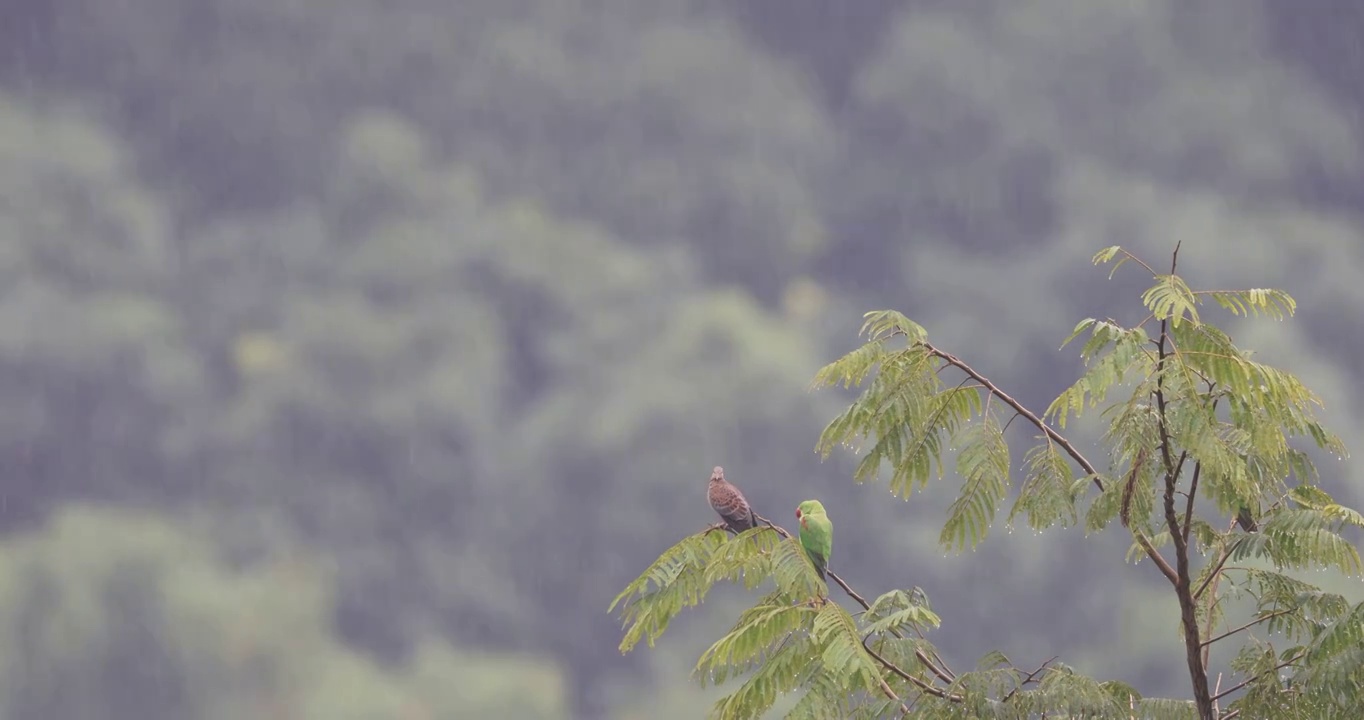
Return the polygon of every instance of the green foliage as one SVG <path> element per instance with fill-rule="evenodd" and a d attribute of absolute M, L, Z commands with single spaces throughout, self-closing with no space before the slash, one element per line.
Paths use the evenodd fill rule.
<path fill-rule="evenodd" d="M 1357 219 L 1316 201 L 1295 203 L 1303 173 L 1354 172 L 1358 147 L 1349 102 L 1303 77 L 1324 54 L 1316 37 L 1342 25 L 1319 3 L 1261 3 L 1315 33 L 1306 64 L 1292 62 L 1257 29 L 1280 25 L 1244 4 L 1008 2 L 844 4 L 603 0 L 200 0 L 9 2 L 0 38 L 0 392 L 0 457 L 6 478 L 0 529 L 22 535 L 67 502 L 90 500 L 213 517 L 232 546 L 260 546 L 257 517 L 266 510 L 337 569 L 334 623 L 350 645 L 391 661 L 419 653 L 432 635 L 554 656 L 567 671 L 577 716 L 607 717 L 618 684 L 649 698 L 672 690 L 602 641 L 616 628 L 597 608 L 656 552 L 649 539 L 691 531 L 689 467 L 730 464 L 759 502 L 819 475 L 808 468 L 811 424 L 833 418 L 846 398 L 799 391 L 822 359 L 847 349 L 838 317 L 891 291 L 937 332 L 945 314 L 971 318 L 961 333 L 1034 388 L 1061 388 L 1067 366 L 1015 351 L 1101 286 L 1067 282 L 1071 238 L 1121 236 L 1137 244 L 1197 234 L 1201 281 L 1220 288 L 1291 241 L 1292 259 L 1275 270 L 1322 322 L 1253 325 L 1288 363 L 1344 407 L 1354 384 L 1337 350 L 1358 351 Z M 932 522 L 890 524 L 897 505 L 848 482 L 824 496 L 843 516 L 840 571 L 859 576 L 892 560 L 922 583 L 939 558 Z M 1125 601 L 1090 553 L 1042 553 L 1033 544 L 1019 563 L 977 555 L 994 582 L 1062 585 L 1106 608 Z M 1069 493 L 1051 462 L 1003 514 L 1037 528 L 1086 513 L 1087 487 L 1110 478 L 1077 468 Z M 956 630 L 968 645 L 991 641 L 1051 602 L 1041 593 Z M 1081 614 L 1059 639 L 1068 654 L 1102 642 L 1100 615 Z M 1127 654 L 1125 661 L 1155 668 L 1151 688 L 1169 684 L 1171 664 Z M 687 649 L 652 652 L 660 679 Z M 952 433 L 944 434 L 941 472 L 955 481 Z M 697 696 L 674 696 L 679 719 L 696 717 Z M 368 676 L 369 666 L 338 663 L 335 678 Z M 1207 548 L 1223 522 L 1194 524 Z M 1142 89 L 1116 101 L 1108 77 Z M 1216 298 L 1202 296 L 1204 320 L 1219 312 Z M 973 587 L 935 589 L 955 601 Z"/>
<path fill-rule="evenodd" d="M 864 344 L 818 372 L 817 385 L 866 385 L 860 396 L 825 428 L 817 447 L 826 457 L 836 445 L 861 449 L 853 479 L 861 483 L 889 469 L 891 492 L 902 497 L 944 478 L 944 452 L 955 453 L 959 495 L 947 510 L 939 541 L 944 548 L 963 550 L 982 542 L 1011 489 L 1010 447 L 996 410 L 1003 406 L 1041 432 L 1024 455 L 1023 477 L 1007 522 L 1023 515 L 1034 529 L 1084 522 L 1088 532 L 1105 531 L 1115 519 L 1134 537 L 1129 559 L 1149 558 L 1160 567 L 1196 625 L 1181 637 L 1200 659 L 1205 646 L 1234 638 L 1245 643 L 1230 665 L 1229 699 L 1207 690 L 1192 701 L 1143 697 L 1125 682 L 1093 680 L 1053 661 L 1027 673 L 999 653 L 988 654 L 972 672 L 951 673 L 923 635 L 941 623 L 921 591 L 889 591 L 855 617 L 834 602 L 819 605 L 809 566 L 792 561 L 794 542 L 765 527 L 723 542 L 717 530 L 689 537 L 668 551 L 617 598 L 628 628 L 620 649 L 626 653 L 642 639 L 652 644 L 680 609 L 697 603 L 717 580 L 740 581 L 750 590 L 770 579 L 776 585 L 703 655 L 696 669 L 704 682 L 745 678 L 742 686 L 715 705 L 714 718 L 757 718 L 786 693 L 805 692 L 788 717 L 873 717 L 913 705 L 917 717 L 1207 717 L 1221 704 L 1248 717 L 1357 717 L 1364 652 L 1364 609 L 1289 572 L 1323 567 L 1354 578 L 1364 572 L 1359 553 L 1342 533 L 1364 520 L 1320 488 L 1309 452 L 1295 444 L 1305 439 L 1326 452 L 1344 453 L 1344 446 L 1314 417 L 1317 397 L 1289 372 L 1257 362 L 1198 312 L 1206 296 L 1233 313 L 1283 318 L 1297 307 L 1289 295 L 1275 290 L 1195 291 L 1176 274 L 1153 274 L 1154 285 L 1141 297 L 1149 316 L 1134 328 L 1089 318 L 1075 327 L 1066 343 L 1089 333 L 1080 355 L 1088 366 L 1081 377 L 1037 417 L 964 362 L 932 344 L 923 328 L 892 310 L 867 314 Z M 1100 404 L 1110 471 L 1103 474 L 1054 428 Z M 1150 266 L 1119 247 L 1097 253 L 1095 263 L 1118 261 Z M 942 378 L 950 370 L 965 375 L 955 386 Z M 1254 599 L 1247 619 L 1238 598 Z"/>
<path fill-rule="evenodd" d="M 701 655 L 694 672 L 703 683 L 722 683 L 747 674 L 743 683 L 714 706 L 715 718 L 756 718 L 771 708 L 781 694 L 804 689 L 804 695 L 787 717 L 829 717 L 829 711 L 852 711 L 846 696 L 850 691 L 873 696 L 883 693 L 883 683 L 900 682 L 875 660 L 863 644 L 863 636 L 922 631 L 939 623 L 919 592 L 894 591 L 877 599 L 859 621 L 835 602 L 822 600 L 828 593 L 796 540 L 784 532 L 763 526 L 728 539 L 721 530 L 709 530 L 683 539 L 667 551 L 613 601 L 610 610 L 619 608 L 627 629 L 619 649 L 627 653 L 641 641 L 651 645 L 683 608 L 698 605 L 713 585 L 720 581 L 741 582 L 751 590 L 769 580 L 776 587 L 742 615 L 732 628 Z"/>
<path fill-rule="evenodd" d="M 953 444 L 961 449 L 957 457 L 957 472 L 964 480 L 960 495 L 949 508 L 940 539 L 942 545 L 960 550 L 975 546 L 984 538 L 1000 504 L 1003 500 L 1008 489 L 1010 466 L 1009 449 L 999 425 L 991 415 L 986 414 L 981 420 L 964 426 L 953 437 Z M 1042 493 L 1034 493 L 1033 499 L 1043 512 L 1050 512 L 1053 506 L 1044 503 Z"/>
<path fill-rule="evenodd" d="M 1019 494 L 1007 519 L 1010 524 L 1018 514 L 1025 514 L 1031 528 L 1040 529 L 1055 526 L 1069 526 L 1078 521 L 1076 501 L 1090 481 L 1087 477 L 1076 480 L 1073 468 L 1061 449 L 1043 435 L 1038 439 L 1042 441 L 1028 450 L 1025 456 L 1025 474 Z"/>
<path fill-rule="evenodd" d="M 1266 559 L 1279 569 L 1333 568 L 1347 575 L 1358 575 L 1361 569 L 1360 556 L 1352 543 L 1339 535 L 1341 522 L 1334 522 L 1320 510 L 1308 509 L 1279 508 L 1266 514 L 1261 531 L 1241 540 L 1231 553 L 1231 560 L 1238 561 L 1252 557 Z"/>
<path fill-rule="evenodd" d="M 877 331 L 873 341 L 825 368 L 815 377 L 818 384 L 847 383 L 866 376 L 876 367 L 877 373 L 860 397 L 825 427 L 817 448 L 826 457 L 838 446 L 856 448 L 866 441 L 871 441 L 853 475 L 858 483 L 877 478 L 884 464 L 891 465 L 890 491 L 904 497 L 925 486 L 932 476 L 941 477 L 944 470 L 942 459 L 944 442 L 980 410 L 980 392 L 960 386 L 945 389 L 935 370 L 934 358 L 919 344 L 891 353 L 882 346 L 897 334 Z"/>
<path fill-rule="evenodd" d="M 713 529 L 687 537 L 666 551 L 638 578 L 627 586 L 611 603 L 610 612 L 620 607 L 628 629 L 620 644 L 621 653 L 627 652 L 642 640 L 651 646 L 681 610 L 700 604 L 716 581 L 742 581 L 748 589 L 755 588 L 770 577 L 776 581 L 781 597 L 793 601 L 817 598 L 824 587 L 797 540 L 779 535 L 768 527 L 761 526 L 744 532 L 731 542 L 725 542 L 724 532 Z"/>
<path fill-rule="evenodd" d="M 916 632 L 926 628 L 937 628 L 940 624 L 940 618 L 932 611 L 927 597 L 920 588 L 916 588 L 912 591 L 893 590 L 878 597 L 870 604 L 862 618 L 867 624 L 866 633 L 878 635 L 890 634 L 898 637 L 907 632 Z"/>

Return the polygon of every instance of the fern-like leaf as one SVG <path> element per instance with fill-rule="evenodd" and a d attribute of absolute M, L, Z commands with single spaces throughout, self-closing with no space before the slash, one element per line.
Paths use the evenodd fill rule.
<path fill-rule="evenodd" d="M 905 336 L 911 343 L 920 342 L 926 338 L 926 331 L 919 325 L 915 323 L 899 312 L 891 310 L 870 311 L 864 315 L 864 323 L 860 333 L 867 336 L 871 340 L 876 341 L 888 339 L 897 336 Z"/>
<path fill-rule="evenodd" d="M 832 674 L 846 690 L 861 689 L 874 693 L 879 691 L 882 681 L 880 674 L 881 668 L 866 650 L 854 619 L 837 603 L 828 602 L 821 607 L 814 619 L 810 635 L 822 650 L 820 657 L 824 672 Z"/>
<path fill-rule="evenodd" d="M 1009 448 L 997 423 L 988 415 L 979 422 L 968 425 L 953 438 L 960 449 L 957 461 L 957 470 L 964 480 L 959 496 L 949 508 L 947 518 L 940 535 L 940 542 L 944 547 L 960 550 L 975 546 L 984 538 L 1000 504 L 1007 493 L 1010 464 Z"/>
<path fill-rule="evenodd" d="M 1045 436 L 1038 436 L 1039 443 L 1030 448 L 1025 455 L 1025 478 L 1008 519 L 1010 524 L 1019 513 L 1026 513 L 1030 528 L 1043 529 L 1060 523 L 1063 527 L 1074 524 L 1079 519 L 1076 503 L 1085 485 L 1076 486 L 1074 473 L 1068 457 L 1062 449 Z"/>
<path fill-rule="evenodd" d="M 705 581 L 705 570 L 714 554 L 726 541 L 726 535 L 716 529 L 687 537 L 666 551 L 614 599 L 608 613 L 621 606 L 626 631 L 619 647 L 622 654 L 630 652 L 642 639 L 651 647 L 667 628 L 672 619 L 683 609 L 699 604 L 710 589 L 710 583 Z"/>
<path fill-rule="evenodd" d="M 1176 274 L 1157 275 L 1157 284 L 1148 289 L 1142 296 L 1142 301 L 1151 312 L 1156 320 L 1169 320 L 1171 327 L 1179 328 L 1186 319 L 1196 325 L 1200 322 L 1197 310 L 1198 299 L 1183 279 Z"/>
<path fill-rule="evenodd" d="M 1151 363 L 1146 347 L 1150 338 L 1142 328 L 1124 329 L 1111 323 L 1101 322 L 1093 325 L 1092 337 L 1080 353 L 1088 361 L 1098 358 L 1080 379 L 1060 394 L 1046 409 L 1043 417 L 1065 429 L 1069 416 L 1078 418 L 1087 407 L 1093 407 L 1102 402 L 1112 388 L 1120 384 L 1132 373 L 1149 374 Z"/>
<path fill-rule="evenodd" d="M 820 664 L 810 660 L 819 649 L 808 633 L 793 633 L 777 646 L 745 680 L 738 689 L 724 697 L 713 706 L 707 717 L 717 720 L 755 720 L 767 712 L 782 694 L 796 691 L 822 672 Z"/>
<path fill-rule="evenodd" d="M 916 589 L 913 591 L 893 590 L 878 597 L 863 615 L 864 628 L 863 632 L 868 635 L 899 632 L 906 630 L 923 631 L 938 627 L 941 619 L 926 604 L 922 604 L 916 599 L 923 597 L 922 592 Z"/>
<path fill-rule="evenodd" d="M 1357 549 L 1332 528 L 1333 521 L 1322 510 L 1309 508 L 1281 508 L 1268 516 L 1261 532 L 1245 537 L 1236 547 L 1231 556 L 1234 561 L 1249 557 L 1265 558 L 1280 568 L 1305 569 L 1315 567 L 1336 569 L 1347 575 L 1360 574 L 1361 560 Z"/>
<path fill-rule="evenodd" d="M 770 595 L 742 614 L 731 630 L 710 646 L 700 657 L 693 673 L 704 685 L 712 683 L 721 684 L 733 677 L 751 670 L 768 660 L 793 633 L 809 631 L 815 612 L 810 606 L 792 604 L 779 594 Z"/>
<path fill-rule="evenodd" d="M 1223 291 L 1204 291 L 1196 294 L 1210 296 L 1223 307 L 1240 316 L 1264 315 L 1281 321 L 1286 316 L 1292 316 L 1296 309 L 1296 301 L 1286 292 L 1274 289 L 1255 288 L 1247 290 Z"/>

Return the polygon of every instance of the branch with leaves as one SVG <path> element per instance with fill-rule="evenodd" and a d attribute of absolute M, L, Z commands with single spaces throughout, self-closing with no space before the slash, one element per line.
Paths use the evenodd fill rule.
<path fill-rule="evenodd" d="M 792 535 L 770 522 L 725 541 L 723 532 L 691 536 L 669 550 L 617 598 L 627 625 L 622 651 L 657 638 L 680 608 L 697 604 L 718 580 L 774 587 L 701 657 L 696 673 L 706 682 L 744 676 L 744 684 L 715 707 L 717 718 L 754 717 L 771 707 L 779 693 L 805 690 L 791 717 L 881 717 L 896 712 L 928 717 L 1063 715 L 1095 717 L 1311 717 L 1364 715 L 1351 688 L 1364 686 L 1364 611 L 1294 575 L 1299 570 L 1326 567 L 1352 576 L 1361 573 L 1360 555 L 1341 534 L 1346 526 L 1364 526 L 1364 516 L 1339 504 L 1320 486 L 1303 440 L 1326 452 L 1344 454 L 1343 444 L 1314 418 L 1319 401 L 1293 374 L 1259 363 L 1198 313 L 1208 299 L 1236 315 L 1291 316 L 1297 305 L 1285 292 L 1265 289 L 1194 291 L 1177 275 L 1178 248 L 1165 274 L 1119 247 L 1097 253 L 1095 263 L 1133 261 L 1151 273 L 1154 283 L 1141 297 L 1148 316 L 1132 328 L 1110 320 L 1082 320 L 1062 346 L 1088 335 L 1080 351 L 1087 370 L 1042 413 L 1032 411 L 967 362 L 930 342 L 923 328 L 893 310 L 868 313 L 863 329 L 868 342 L 818 372 L 816 385 L 862 386 L 862 392 L 823 432 L 817 446 L 824 455 L 845 446 L 862 454 L 853 474 L 857 483 L 887 477 L 890 492 L 906 497 L 946 475 L 944 448 L 954 448 L 959 489 L 939 534 L 942 546 L 960 551 L 982 542 L 1013 486 L 1007 430 L 1018 417 L 1036 430 L 1007 520 L 1023 519 L 1034 529 L 1082 524 L 1089 533 L 1107 530 L 1116 517 L 1134 542 L 1128 556 L 1147 557 L 1168 581 L 1176 602 L 1192 693 L 1189 699 L 1144 698 L 1126 683 L 1089 679 L 1053 660 L 1028 673 L 994 652 L 969 672 L 955 673 L 924 637 L 940 623 L 921 590 L 894 590 L 868 602 L 836 575 L 829 575 L 864 610 L 857 618 L 825 599 L 827 591 Z M 1107 426 L 1102 438 L 1111 465 L 1102 471 L 1063 433 L 1068 423 L 1104 403 Z M 1209 689 L 1208 647 L 1235 637 L 1246 642 L 1228 670 L 1241 678 L 1224 690 Z M 1254 617 L 1237 623 L 1227 618 L 1230 596 L 1254 598 Z M 1002 424 L 996 398 L 1013 413 Z"/>
<path fill-rule="evenodd" d="M 930 645 L 927 650 L 920 648 L 914 651 L 915 658 L 938 679 L 949 684 L 953 682 L 955 675 Z M 872 611 L 872 605 L 835 572 L 826 569 L 827 577 L 834 581 L 849 597 L 862 606 L 864 611 Z M 755 517 L 762 523 L 771 528 L 783 538 L 795 542 L 795 537 L 788 531 L 762 516 L 755 513 Z M 897 667 L 878 657 L 886 669 L 903 678 L 917 684 L 917 679 L 910 680 L 910 676 Z M 924 683 L 920 689 L 946 699 L 948 695 L 940 690 Z M 903 638 L 898 627 L 888 627 L 887 631 L 896 638 Z M 910 625 L 909 629 L 922 639 L 924 633 L 917 625 Z"/>

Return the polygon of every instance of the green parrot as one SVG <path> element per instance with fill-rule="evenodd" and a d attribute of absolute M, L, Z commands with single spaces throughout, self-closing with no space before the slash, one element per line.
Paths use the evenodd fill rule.
<path fill-rule="evenodd" d="M 826 581 L 826 571 L 832 548 L 832 524 L 822 504 L 816 500 L 807 500 L 800 503 L 796 511 L 796 516 L 800 524 L 799 537 L 802 546 L 813 563 L 820 578 Z"/>

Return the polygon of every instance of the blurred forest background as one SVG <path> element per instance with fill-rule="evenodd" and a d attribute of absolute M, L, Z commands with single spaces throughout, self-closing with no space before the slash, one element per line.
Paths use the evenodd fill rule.
<path fill-rule="evenodd" d="M 713 520 L 702 491 L 712 465 L 722 464 L 761 513 L 783 522 L 803 498 L 822 497 L 839 529 L 834 567 L 867 594 L 919 584 L 945 617 L 935 641 L 958 664 L 998 647 L 1021 664 L 1056 654 L 1091 674 L 1123 677 L 1149 693 L 1184 691 L 1173 607 L 1149 565 L 1122 566 L 1123 537 L 1083 542 L 1081 531 L 993 536 L 977 553 L 946 559 L 936 541 L 947 491 L 891 504 L 883 488 L 853 485 L 847 455 L 820 462 L 812 447 L 847 395 L 806 392 L 815 369 L 852 348 L 863 310 L 895 307 L 1024 401 L 1043 408 L 1080 366 L 1058 343 L 1086 315 L 1131 320 L 1144 278 L 1088 268 L 1092 252 L 1119 243 L 1160 262 L 1181 239 L 1185 274 L 1194 284 L 1283 287 L 1302 303 L 1297 321 L 1230 323 L 1238 340 L 1298 373 L 1327 400 L 1326 418 L 1349 443 L 1364 425 L 1364 57 L 1364 10 L 1355 0 L 976 0 L 4 0 L 0 29 L 0 719 L 697 718 L 715 696 L 687 679 L 694 657 L 731 621 L 738 597 L 719 594 L 657 648 L 621 658 L 608 601 L 662 549 Z M 1364 505 L 1364 467 L 1349 460 L 1324 467 L 1323 485 L 1345 502 Z"/>

